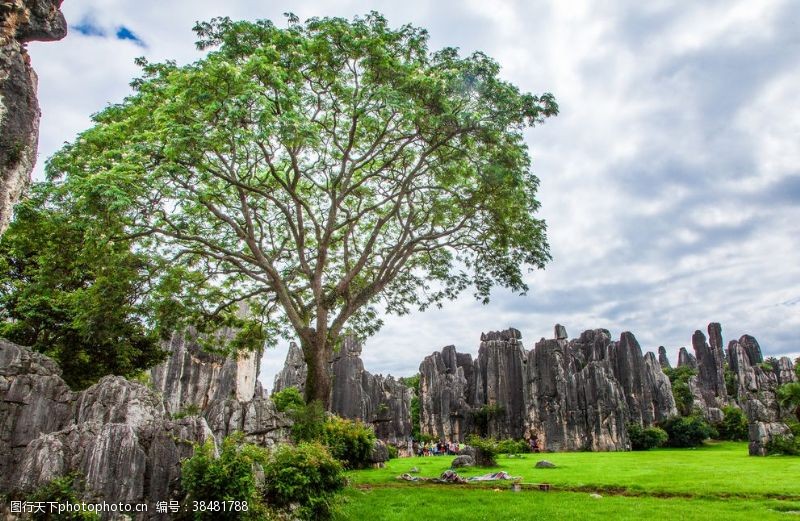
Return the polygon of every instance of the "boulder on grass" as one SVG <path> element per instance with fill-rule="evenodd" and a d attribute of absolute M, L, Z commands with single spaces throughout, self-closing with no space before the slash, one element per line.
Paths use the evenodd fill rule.
<path fill-rule="evenodd" d="M 458 468 L 471 466 L 475 466 L 475 461 L 473 457 L 469 455 L 459 455 L 453 460 L 451 464 L 451 468 Z"/>
<path fill-rule="evenodd" d="M 556 468 L 555 464 L 549 461 L 545 460 L 541 460 L 536 463 L 535 468 Z"/>

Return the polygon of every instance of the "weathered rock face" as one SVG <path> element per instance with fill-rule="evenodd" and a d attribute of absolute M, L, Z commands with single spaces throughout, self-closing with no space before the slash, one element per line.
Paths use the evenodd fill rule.
<path fill-rule="evenodd" d="M 0 339 L 0 455 L 0 487 L 5 488 L 29 443 L 41 435 L 63 429 L 72 421 L 72 407 L 76 396 L 61 378 L 61 370 L 52 360 L 45 356 Z"/>
<path fill-rule="evenodd" d="M 261 397 L 257 397 L 250 401 L 244 402 L 233 399 L 215 401 L 203 414 L 216 438 L 220 440 L 236 431 L 244 432 L 246 441 L 266 447 L 271 447 L 289 439 L 292 422 L 286 414 L 278 412 L 272 400 Z"/>
<path fill-rule="evenodd" d="M 29 182 L 36 159 L 38 140 L 40 111 L 37 99 L 37 77 L 30 63 L 30 58 L 25 49 L 26 43 L 33 41 L 51 41 L 63 39 L 67 32 L 67 24 L 60 10 L 61 0 L 11 0 L 0 3 L 0 234 L 4 232 L 10 219 L 13 206 Z"/>
<path fill-rule="evenodd" d="M 478 356 L 474 363 L 475 393 L 471 403 L 476 407 L 484 405 L 494 405 L 502 408 L 501 414 L 488 418 L 487 435 L 499 438 L 521 438 L 525 432 L 526 403 L 523 391 L 526 379 L 526 355 L 521 342 L 521 334 L 516 328 L 503 331 L 491 332 L 482 336 Z"/>
<path fill-rule="evenodd" d="M 643 356 L 638 343 L 631 333 L 624 333 L 619 342 L 612 342 L 607 330 L 598 329 L 584 332 L 578 339 L 567 341 L 563 327 L 555 326 L 556 339 L 539 341 L 531 352 L 525 352 L 516 329 L 483 334 L 477 359 L 472 364 L 469 355 L 458 355 L 452 345 L 425 358 L 420 368 L 422 431 L 438 437 L 462 440 L 471 432 L 481 430 L 492 436 L 522 438 L 535 433 L 546 450 L 623 450 L 629 446 L 625 424 L 630 421 L 651 425 L 676 413 L 670 382 L 653 355 Z M 485 418 L 486 406 L 494 406 L 491 417 Z M 473 375 L 468 379 L 465 367 L 474 367 Z M 487 424 L 485 429 L 478 423 L 479 419 Z"/>
<path fill-rule="evenodd" d="M 449 439 L 463 440 L 470 430 L 472 413 L 468 400 L 470 389 L 465 373 L 465 367 L 473 368 L 471 356 L 459 358 L 454 346 L 447 346 L 440 352 L 436 352 L 424 359 L 420 366 L 420 424 L 422 432 Z"/>
<path fill-rule="evenodd" d="M 292 422 L 286 415 L 277 411 L 272 401 L 265 397 L 258 381 L 261 352 L 245 352 L 229 357 L 205 352 L 190 333 L 185 335 L 175 333 L 166 347 L 172 354 L 165 362 L 153 368 L 151 374 L 154 388 L 162 394 L 164 405 L 168 414 L 175 415 L 191 409 L 203 416 L 219 442 L 226 436 L 236 431 L 244 431 L 246 441 L 269 447 L 287 440 Z M 219 333 L 230 338 L 235 332 L 226 330 Z"/>
<path fill-rule="evenodd" d="M 708 327 L 710 344 L 706 342 L 706 337 L 701 331 L 696 330 L 692 338 L 692 343 L 696 356 L 698 374 L 690 378 L 689 385 L 694 397 L 694 406 L 700 409 L 708 420 L 712 422 L 717 422 L 722 420 L 724 416 L 722 408 L 730 403 L 727 393 L 724 374 L 725 366 L 725 356 L 722 346 L 721 326 L 717 323 L 710 323 Z"/>
<path fill-rule="evenodd" d="M 290 387 L 295 387 L 301 391 L 305 388 L 305 384 L 307 376 L 307 368 L 301 348 L 296 343 L 292 342 L 289 347 L 284 366 L 280 372 L 275 375 L 273 387 L 273 392 L 277 392 Z"/>
<path fill-rule="evenodd" d="M 564 340 L 541 340 L 527 356 L 527 386 L 528 408 L 527 427 L 537 435 L 544 448 L 549 451 L 572 450 L 622 450 L 628 447 L 627 432 L 625 428 L 628 418 L 623 389 L 614 378 L 608 361 L 585 356 L 593 352 L 606 354 L 604 347 L 610 342 L 605 330 L 596 330 L 583 333 L 579 342 L 568 343 Z"/>
<path fill-rule="evenodd" d="M 348 337 L 343 340 L 342 348 L 334 355 L 329 368 L 333 382 L 331 390 L 331 411 L 345 418 L 359 420 L 374 426 L 376 434 L 380 439 L 396 444 L 406 441 L 410 437 L 412 428 L 410 406 L 414 391 L 391 376 L 374 375 L 365 370 L 361 359 L 362 345 L 354 338 Z M 301 349 L 293 342 L 289 349 L 284 367 L 275 377 L 273 390 L 276 392 L 292 386 L 297 388 L 302 392 L 305 386 L 307 370 Z"/>
<path fill-rule="evenodd" d="M 688 351 L 685 347 L 681 347 L 679 353 L 678 363 L 677 367 L 688 367 L 692 369 L 697 369 L 697 361 L 695 356 L 688 352 Z"/>
<path fill-rule="evenodd" d="M 61 379 L 55 363 L 43 355 L 4 341 L 0 341 L 0 422 L 2 426 L 2 490 L 7 491 L 29 491 L 56 477 L 77 472 L 85 484 L 83 499 L 138 503 L 173 499 L 178 490 L 181 460 L 192 454 L 192 444 L 215 439 L 204 418 L 193 416 L 171 421 L 159 396 L 151 389 L 120 377 L 108 376 L 83 392 L 72 393 Z"/>
<path fill-rule="evenodd" d="M 660 366 L 663 370 L 667 369 L 671 369 L 671 365 L 664 346 L 659 346 L 658 351 L 658 361 Z"/>
<path fill-rule="evenodd" d="M 165 362 L 151 369 L 151 376 L 154 388 L 162 393 L 167 413 L 176 414 L 189 408 L 206 411 L 213 403 L 233 398 L 245 402 L 255 398 L 260 366 L 261 352 L 243 352 L 234 357 L 228 357 L 203 351 L 191 333 L 184 334 L 174 333 L 169 342 L 164 346 L 171 354 Z M 225 331 L 220 334 L 232 335 L 232 331 Z"/>
<path fill-rule="evenodd" d="M 776 396 L 777 390 L 781 385 L 797 380 L 791 361 L 783 356 L 772 370 L 767 370 L 759 365 L 763 359 L 759 344 L 752 336 L 744 335 L 737 341 L 730 341 L 728 348 L 728 359 L 731 370 L 734 374 L 736 386 L 736 400 L 746 414 L 749 424 L 749 451 L 751 455 L 766 456 L 766 445 L 776 435 L 789 435 L 790 431 L 785 421 L 794 417 L 790 410 L 782 410 Z"/>

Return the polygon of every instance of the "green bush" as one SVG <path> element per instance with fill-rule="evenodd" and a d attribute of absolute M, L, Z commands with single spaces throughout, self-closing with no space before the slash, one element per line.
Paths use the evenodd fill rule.
<path fill-rule="evenodd" d="M 724 370 L 724 378 L 726 389 L 727 394 L 732 397 L 736 397 L 738 394 L 738 384 L 736 376 L 734 372 L 729 368 L 727 363 L 725 363 Z"/>
<path fill-rule="evenodd" d="M 767 443 L 766 448 L 768 454 L 773 455 L 781 455 L 800 456 L 800 438 L 793 436 L 776 435 Z"/>
<path fill-rule="evenodd" d="M 373 430 L 361 422 L 344 419 L 334 415 L 327 416 L 319 401 L 315 401 L 308 404 L 295 407 L 289 410 L 294 421 L 291 433 L 292 440 L 296 443 L 307 442 L 320 442 L 328 448 L 331 455 L 342 462 L 346 467 L 351 469 L 362 468 L 368 465 L 376 437 Z"/>
<path fill-rule="evenodd" d="M 376 438 L 373 430 L 359 421 L 353 421 L 336 416 L 332 416 L 323 423 L 321 442 L 327 446 L 332 456 L 342 462 L 347 468 L 354 469 L 367 467 L 370 462 L 370 458 Z"/>
<path fill-rule="evenodd" d="M 422 440 L 420 432 L 420 421 L 421 415 L 419 395 L 420 395 L 420 376 L 418 372 L 416 375 L 409 377 L 404 377 L 400 378 L 400 383 L 412 388 L 414 391 L 414 395 L 411 400 L 410 407 L 412 426 L 412 438 L 417 441 L 426 442 L 431 440 Z"/>
<path fill-rule="evenodd" d="M 279 412 L 296 409 L 304 406 L 304 400 L 302 395 L 296 387 L 288 387 L 272 394 L 271 398 L 276 407 Z"/>
<path fill-rule="evenodd" d="M 492 438 L 485 438 L 475 435 L 471 435 L 466 442 L 476 450 L 475 459 L 476 466 L 489 467 L 496 466 L 496 458 L 500 451 L 498 441 Z"/>
<path fill-rule="evenodd" d="M 505 439 L 498 442 L 497 445 L 499 453 L 506 454 L 517 454 L 526 453 L 530 451 L 528 443 L 524 440 Z"/>
<path fill-rule="evenodd" d="M 741 409 L 731 406 L 727 406 L 722 408 L 724 415 L 724 419 L 716 424 L 715 427 L 718 433 L 718 439 L 722 440 L 739 441 L 746 441 L 748 438 L 748 421 Z"/>
<path fill-rule="evenodd" d="M 201 412 L 199 407 L 195 404 L 188 404 L 179 411 L 171 415 L 172 420 L 176 420 L 191 416 L 195 416 L 200 415 Z"/>
<path fill-rule="evenodd" d="M 715 438 L 718 434 L 714 428 L 703 418 L 698 415 L 694 414 L 686 417 L 676 416 L 669 418 L 663 422 L 661 426 L 668 435 L 667 445 L 671 447 L 696 447 L 701 445 L 707 438 Z"/>
<path fill-rule="evenodd" d="M 676 404 L 679 413 L 684 416 L 689 416 L 692 412 L 693 401 L 694 399 L 689 386 L 688 382 L 691 377 L 697 374 L 696 370 L 686 366 L 663 369 L 670 380 L 672 387 L 672 391 Z"/>
<path fill-rule="evenodd" d="M 292 440 L 296 443 L 307 441 L 321 440 L 323 435 L 323 428 L 326 418 L 325 410 L 319 401 L 312 401 L 311 403 L 299 406 L 290 410 L 290 414 L 292 418 L 293 422 L 291 433 Z"/>
<path fill-rule="evenodd" d="M 284 445 L 275 450 L 264 469 L 265 476 L 264 497 L 268 504 L 277 508 L 288 510 L 294 505 L 300 506 L 292 513 L 304 519 L 327 519 L 331 514 L 335 496 L 346 484 L 341 463 L 331 456 L 324 446 L 317 442 L 307 443 L 303 442 L 296 446 Z"/>
<path fill-rule="evenodd" d="M 76 505 L 80 504 L 75 490 L 74 485 L 76 479 L 75 475 L 66 475 L 52 480 L 40 487 L 28 496 L 23 499 L 30 503 L 48 503 L 53 502 L 61 505 L 65 505 L 69 504 Z M 52 520 L 77 521 L 96 521 L 100 519 L 100 516 L 94 512 L 83 511 L 54 513 L 50 511 L 49 507 L 45 507 L 45 511 L 32 513 L 30 519 L 34 521 L 48 521 Z"/>
<path fill-rule="evenodd" d="M 218 457 L 214 453 L 214 443 L 210 440 L 202 445 L 196 446 L 194 455 L 182 462 L 182 485 L 187 494 L 186 503 L 191 507 L 194 501 L 229 501 L 240 502 L 240 507 L 246 502 L 246 510 L 224 512 L 214 511 L 194 511 L 194 519 L 199 520 L 207 519 L 212 520 L 221 519 L 228 520 L 265 519 L 266 511 L 254 473 L 255 469 L 266 464 L 268 460 L 268 451 L 255 445 L 242 443 L 243 435 L 239 432 L 226 438 L 223 442 Z"/>
<path fill-rule="evenodd" d="M 394 459 L 398 458 L 399 454 L 399 450 L 396 446 L 391 444 L 387 444 L 387 448 L 389 456 L 389 459 Z"/>
<path fill-rule="evenodd" d="M 668 438 L 668 434 L 662 428 L 654 427 L 644 428 L 637 423 L 629 423 L 627 426 L 628 434 L 631 444 L 632 450 L 649 450 L 660 446 L 667 442 Z"/>

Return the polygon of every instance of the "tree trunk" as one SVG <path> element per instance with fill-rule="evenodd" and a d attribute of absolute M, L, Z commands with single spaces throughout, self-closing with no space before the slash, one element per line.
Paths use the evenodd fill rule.
<path fill-rule="evenodd" d="M 305 361 L 308 369 L 305 388 L 305 400 L 307 404 L 313 401 L 319 401 L 326 411 L 330 409 L 331 387 L 331 377 L 329 371 L 328 359 L 329 359 L 327 346 L 321 345 L 317 341 L 311 342 L 301 341 Z"/>

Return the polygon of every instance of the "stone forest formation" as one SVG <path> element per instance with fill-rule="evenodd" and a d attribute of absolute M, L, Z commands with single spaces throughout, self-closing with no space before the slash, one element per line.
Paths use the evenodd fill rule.
<path fill-rule="evenodd" d="M 60 369 L 47 357 L 3 340 L 0 344 L 0 452 L 10 455 L 0 461 L 3 490 L 28 490 L 57 476 L 78 471 L 97 498 L 115 498 L 126 501 L 156 501 L 170 498 L 178 485 L 181 459 L 188 456 L 192 443 L 220 439 L 235 431 L 244 431 L 247 440 L 267 447 L 287 439 L 291 418 L 278 412 L 258 381 L 260 353 L 242 354 L 235 359 L 202 352 L 191 336 L 174 334 L 166 346 L 172 354 L 167 361 L 151 370 L 151 387 L 110 375 L 84 391 L 72 392 L 60 377 Z M 473 431 L 501 438 L 520 438 L 535 431 L 548 451 L 615 451 L 631 449 L 626 427 L 630 421 L 649 427 L 677 413 L 670 382 L 662 369 L 670 365 L 663 346 L 657 354 L 643 352 L 633 333 L 625 332 L 615 341 L 606 329 L 589 330 L 570 340 L 564 327 L 557 324 L 553 339 L 541 339 L 530 351 L 524 348 L 519 329 L 482 333 L 477 358 L 448 346 L 425 357 L 420 366 L 420 424 L 422 433 L 462 442 Z M 678 364 L 696 366 L 698 373 L 689 380 L 693 403 L 711 421 L 721 418 L 721 408 L 729 404 L 742 408 L 749 420 L 750 454 L 762 455 L 768 439 L 789 430 L 783 420 L 790 413 L 779 408 L 774 392 L 781 384 L 797 380 L 790 360 L 783 356 L 767 369 L 758 341 L 748 334 L 730 342 L 724 351 L 720 324 L 708 325 L 708 336 L 697 330 L 692 337 L 693 355 L 681 348 Z M 332 412 L 373 425 L 380 440 L 404 447 L 411 434 L 413 389 L 391 376 L 374 375 L 363 368 L 360 343 L 350 338 L 329 363 L 333 377 Z M 306 369 L 298 348 L 291 346 L 283 369 L 275 378 L 275 391 L 291 386 L 303 387 Z M 728 394 L 724 371 L 726 362 L 733 374 L 735 393 Z M 494 413 L 479 419 L 489 405 Z"/>

